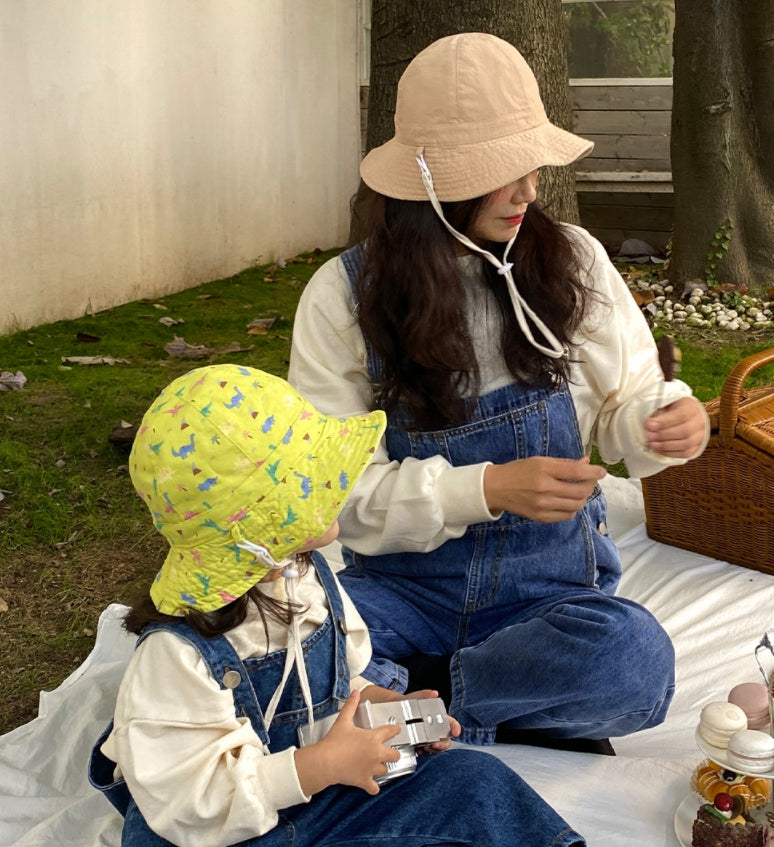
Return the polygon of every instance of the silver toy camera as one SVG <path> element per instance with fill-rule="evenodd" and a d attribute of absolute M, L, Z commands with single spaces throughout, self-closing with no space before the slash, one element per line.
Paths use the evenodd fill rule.
<path fill-rule="evenodd" d="M 387 743 L 400 752 L 399 761 L 387 763 L 388 773 L 374 779 L 379 784 L 413 773 L 417 765 L 417 749 L 449 737 L 450 731 L 449 719 L 442 698 L 427 699 L 411 699 L 380 703 L 365 701 L 357 708 L 353 723 L 366 730 L 389 724 L 399 726 L 402 731 L 396 736 Z M 321 740 L 339 715 L 332 715 L 315 723 L 313 733 L 309 733 L 307 724 L 299 729 L 299 744 L 303 746 Z"/>

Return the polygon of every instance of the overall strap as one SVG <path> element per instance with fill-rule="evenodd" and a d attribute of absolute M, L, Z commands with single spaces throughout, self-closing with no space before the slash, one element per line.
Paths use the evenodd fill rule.
<path fill-rule="evenodd" d="M 339 257 L 347 273 L 355 314 L 357 316 L 359 309 L 359 301 L 356 289 L 356 284 L 360 274 L 364 256 L 364 249 L 360 243 L 341 253 Z M 368 339 L 364 336 L 367 358 L 367 365 L 369 377 L 372 383 L 379 382 L 384 370 L 382 357 L 375 352 Z"/>
<path fill-rule="evenodd" d="M 146 627 L 138 639 L 137 645 L 151 633 L 161 630 L 169 631 L 191 644 L 200 654 L 213 678 L 219 685 L 222 690 L 228 689 L 232 691 L 237 716 L 247 717 L 262 742 L 268 746 L 269 738 L 262 711 L 247 670 L 227 638 L 223 635 L 205 637 L 193 630 L 185 621 L 178 622 L 161 622 L 153 623 Z"/>
<path fill-rule="evenodd" d="M 324 556 L 317 551 L 312 551 L 312 558 L 318 577 L 325 591 L 332 620 L 334 625 L 335 637 L 335 656 L 336 678 L 334 695 L 337 700 L 342 701 L 346 699 L 349 694 L 350 675 L 346 652 L 346 642 L 347 628 L 343 602 L 339 588 L 330 566 Z"/>

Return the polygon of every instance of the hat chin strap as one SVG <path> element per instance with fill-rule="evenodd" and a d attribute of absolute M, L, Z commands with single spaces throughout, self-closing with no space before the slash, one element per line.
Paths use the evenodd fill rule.
<path fill-rule="evenodd" d="M 426 192 L 433 208 L 448 231 L 467 248 L 479 254 L 496 267 L 499 274 L 505 277 L 507 287 L 517 321 L 524 334 L 533 347 L 551 358 L 561 358 L 565 353 L 564 347 L 548 327 L 532 309 L 517 289 L 512 273 L 513 263 L 505 261 L 517 236 L 519 231 L 509 240 L 505 249 L 502 261 L 488 251 L 481 248 L 466 236 L 458 231 L 446 220 L 439 200 L 435 192 L 431 173 L 424 159 L 423 148 L 419 148 L 416 157 Z M 548 346 L 540 343 L 536 340 L 529 325 L 528 317 L 539 331 Z"/>
<path fill-rule="evenodd" d="M 314 724 L 314 714 L 312 698 L 303 653 L 302 643 L 297 615 L 292 613 L 291 626 L 289 630 L 282 678 L 269 703 L 264 714 L 264 719 L 267 731 L 270 726 L 289 676 L 294 665 L 297 667 L 299 681 L 307 710 L 308 720 L 310 731 Z M 236 546 L 252 554 L 256 559 L 271 569 L 281 569 L 281 574 L 285 579 L 286 593 L 291 604 L 295 602 L 294 579 L 300 575 L 295 559 L 288 556 L 280 562 L 276 561 L 265 547 L 243 538 Z"/>

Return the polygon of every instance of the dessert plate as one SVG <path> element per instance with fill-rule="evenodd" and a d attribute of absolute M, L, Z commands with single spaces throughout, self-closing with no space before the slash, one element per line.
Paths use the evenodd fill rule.
<path fill-rule="evenodd" d="M 749 776 L 760 777 L 767 779 L 774 779 L 774 768 L 763 772 L 749 772 L 741 771 L 734 765 L 728 763 L 727 749 L 718 747 L 708 744 L 702 736 L 697 728 L 695 735 L 695 739 L 699 747 L 705 755 L 718 764 L 737 773 Z"/>
<path fill-rule="evenodd" d="M 675 833 L 681 847 L 691 847 L 693 821 L 696 816 L 697 810 L 703 802 L 694 792 L 690 792 L 684 798 L 679 805 L 675 813 L 674 822 Z"/>

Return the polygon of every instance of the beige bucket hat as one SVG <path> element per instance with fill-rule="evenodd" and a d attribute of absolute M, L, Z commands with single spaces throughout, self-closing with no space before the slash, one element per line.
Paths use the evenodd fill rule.
<path fill-rule="evenodd" d="M 394 137 L 365 156 L 359 169 L 363 180 L 372 189 L 391 198 L 420 201 L 429 199 L 417 159 L 422 158 L 429 170 L 437 197 L 442 202 L 467 200 L 488 194 L 545 165 L 567 165 L 589 154 L 594 143 L 549 123 L 534 75 L 521 54 L 510 43 L 487 33 L 463 33 L 439 39 L 418 54 L 407 67 L 398 83 Z"/>

